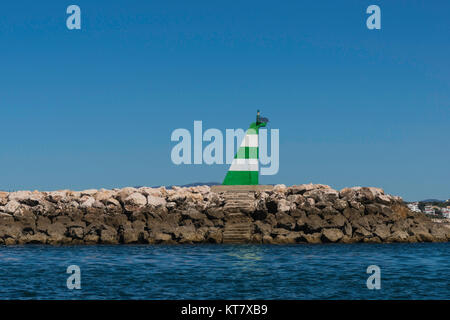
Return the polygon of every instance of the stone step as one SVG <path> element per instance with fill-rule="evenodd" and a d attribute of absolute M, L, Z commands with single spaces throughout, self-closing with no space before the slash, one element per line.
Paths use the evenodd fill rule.
<path fill-rule="evenodd" d="M 250 243 L 250 240 L 252 239 L 244 238 L 246 239 L 242 238 L 244 239 L 224 239 L 223 242 L 225 244 L 241 244 Z"/>
<path fill-rule="evenodd" d="M 232 226 L 227 225 L 229 226 L 226 225 L 224 229 L 224 231 L 233 230 L 250 230 L 252 229 L 251 226 L 247 225 L 242 225 L 236 226 L 230 225 Z"/>
<path fill-rule="evenodd" d="M 252 201 L 243 201 L 231 200 L 233 201 L 229 201 L 225 202 L 225 205 L 245 205 L 249 206 L 253 205 L 254 202 Z"/>
<path fill-rule="evenodd" d="M 250 241 L 250 237 L 233 237 L 227 238 L 229 237 L 224 237 L 223 239 L 223 243 L 227 243 L 234 242 L 244 243 Z"/>
<path fill-rule="evenodd" d="M 233 230 L 250 230 L 252 229 L 251 226 L 225 226 L 224 231 Z"/>
<path fill-rule="evenodd" d="M 252 206 L 254 205 L 254 201 L 241 201 L 231 200 L 233 201 L 229 201 L 225 202 L 225 206 L 227 205 L 231 205 L 248 206 Z"/>
<path fill-rule="evenodd" d="M 225 215 L 225 221 L 228 223 L 249 223 L 252 221 L 250 217 L 246 216 L 241 216 L 242 213 L 240 212 L 230 212 Z"/>
<path fill-rule="evenodd" d="M 240 214 L 242 214 L 243 211 L 251 211 L 253 210 L 249 207 L 245 207 L 239 206 L 241 207 L 224 207 L 224 210 L 229 213 Z"/>
<path fill-rule="evenodd" d="M 255 202 L 252 200 L 240 200 L 232 199 L 234 200 L 225 201 L 225 204 L 238 204 L 242 205 L 243 204 L 251 205 Z"/>
<path fill-rule="evenodd" d="M 250 239 L 250 236 L 252 235 L 248 234 L 244 235 L 240 234 L 241 235 L 236 234 L 232 234 L 228 235 L 229 234 L 224 234 L 223 237 L 223 239 L 229 240 L 232 239 Z"/>
<path fill-rule="evenodd" d="M 226 199 L 225 202 L 228 203 L 236 202 L 241 203 L 253 203 L 254 201 L 254 199 L 245 199 L 233 198 L 229 198 L 231 199 Z"/>
<path fill-rule="evenodd" d="M 226 215 L 228 219 L 225 225 L 223 235 L 223 243 L 246 243 L 250 241 L 251 237 L 252 225 L 250 224 L 251 220 L 249 217 L 241 213 L 236 213 L 234 214 L 230 213 Z"/>
<path fill-rule="evenodd" d="M 250 239 L 225 239 L 227 240 L 223 240 L 223 244 L 244 244 L 250 241 L 248 240 Z"/>
<path fill-rule="evenodd" d="M 250 210 L 254 207 L 251 206 L 237 205 L 226 205 L 225 204 L 224 209 L 229 211 L 233 209 L 237 210 L 235 211 L 237 212 L 241 210 Z"/>
<path fill-rule="evenodd" d="M 222 195 L 225 199 L 234 198 L 254 199 L 255 199 L 255 195 L 252 193 L 226 193 Z"/>
<path fill-rule="evenodd" d="M 224 197 L 233 196 L 245 196 L 254 197 L 255 194 L 252 192 L 228 192 L 223 194 Z"/>
<path fill-rule="evenodd" d="M 250 223 L 251 221 L 250 217 L 241 213 L 242 212 L 229 212 L 225 214 L 225 219 L 228 223 L 232 223 L 233 222 L 234 224 L 241 223 Z M 240 221 L 242 222 L 239 222 Z"/>
<path fill-rule="evenodd" d="M 223 235 L 237 235 L 250 234 L 250 230 L 235 230 L 231 231 L 224 231 Z"/>
<path fill-rule="evenodd" d="M 225 201 L 236 200 L 254 201 L 256 199 L 253 197 L 242 196 L 236 197 L 238 196 L 234 196 L 232 197 L 224 197 L 224 198 Z"/>

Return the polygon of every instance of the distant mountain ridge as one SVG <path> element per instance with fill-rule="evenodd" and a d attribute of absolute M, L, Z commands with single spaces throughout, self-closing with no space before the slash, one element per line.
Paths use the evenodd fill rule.
<path fill-rule="evenodd" d="M 426 200 L 417 201 L 420 202 L 446 202 L 446 200 L 430 199 L 424 199 Z"/>
<path fill-rule="evenodd" d="M 209 186 L 219 185 L 222 183 L 216 182 L 193 182 L 195 183 L 191 183 L 183 185 L 174 185 L 164 186 L 165 187 L 169 189 L 170 189 L 174 186 L 181 187 L 187 187 L 204 186 L 204 185 Z M 151 188 L 157 188 L 162 187 L 162 186 L 154 186 Z M 138 186 L 137 188 L 139 188 Z"/>

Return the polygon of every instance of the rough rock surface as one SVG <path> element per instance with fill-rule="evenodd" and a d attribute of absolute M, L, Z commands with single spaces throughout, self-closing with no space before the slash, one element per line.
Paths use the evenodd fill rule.
<path fill-rule="evenodd" d="M 8 245 L 33 243 L 54 244 L 79 244 L 184 243 L 226 243 L 231 242 L 266 243 L 301 243 L 410 242 L 450 241 L 450 228 L 448 223 L 435 223 L 421 213 L 413 213 L 405 205 L 400 197 L 386 195 L 382 189 L 365 187 L 346 188 L 338 191 L 324 185 L 305 184 L 288 187 L 279 184 L 269 191 L 253 191 L 235 195 L 224 192 L 216 193 L 206 186 L 182 188 L 132 188 L 101 190 L 39 192 L 35 191 L 0 192 L 0 244 Z"/>

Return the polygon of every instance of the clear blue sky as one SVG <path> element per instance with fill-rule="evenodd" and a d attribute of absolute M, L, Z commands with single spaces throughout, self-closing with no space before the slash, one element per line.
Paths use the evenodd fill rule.
<path fill-rule="evenodd" d="M 170 141 L 170 133 L 177 128 L 192 129 L 194 120 L 202 120 L 205 128 L 246 128 L 253 119 L 257 108 L 270 120 L 270 128 L 280 129 L 280 172 L 274 176 L 261 176 L 260 183 L 323 183 L 339 189 L 346 186 L 379 186 L 408 200 L 450 197 L 450 40 L 450 1 L 157 1 L 29 1 L 17 0 L 0 2 L 0 189 L 76 189 L 125 186 L 182 184 L 200 181 L 222 181 L 228 165 L 175 166 L 170 159 L 170 152 L 175 143 Z M 70 32 L 66 27 L 66 7 L 71 4 L 80 5 L 82 13 L 82 30 Z M 374 3 L 381 7 L 382 30 L 366 29 L 366 7 Z"/>

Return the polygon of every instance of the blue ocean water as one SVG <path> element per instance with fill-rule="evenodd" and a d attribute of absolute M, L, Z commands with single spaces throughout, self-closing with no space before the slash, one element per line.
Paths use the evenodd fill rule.
<path fill-rule="evenodd" d="M 450 243 L 430 243 L 426 244 L 279 245 L 183 245 L 161 246 L 143 245 L 91 246 L 63 246 L 59 247 L 31 245 L 23 246 L 0 247 L 0 299 L 7 299 L 450 299 Z M 369 290 L 365 283 L 369 276 L 366 272 L 369 265 L 378 265 L 381 271 L 381 290 Z M 81 272 L 81 290 L 68 290 L 66 283 L 69 276 L 66 272 L 69 265 L 79 265 Z"/>

